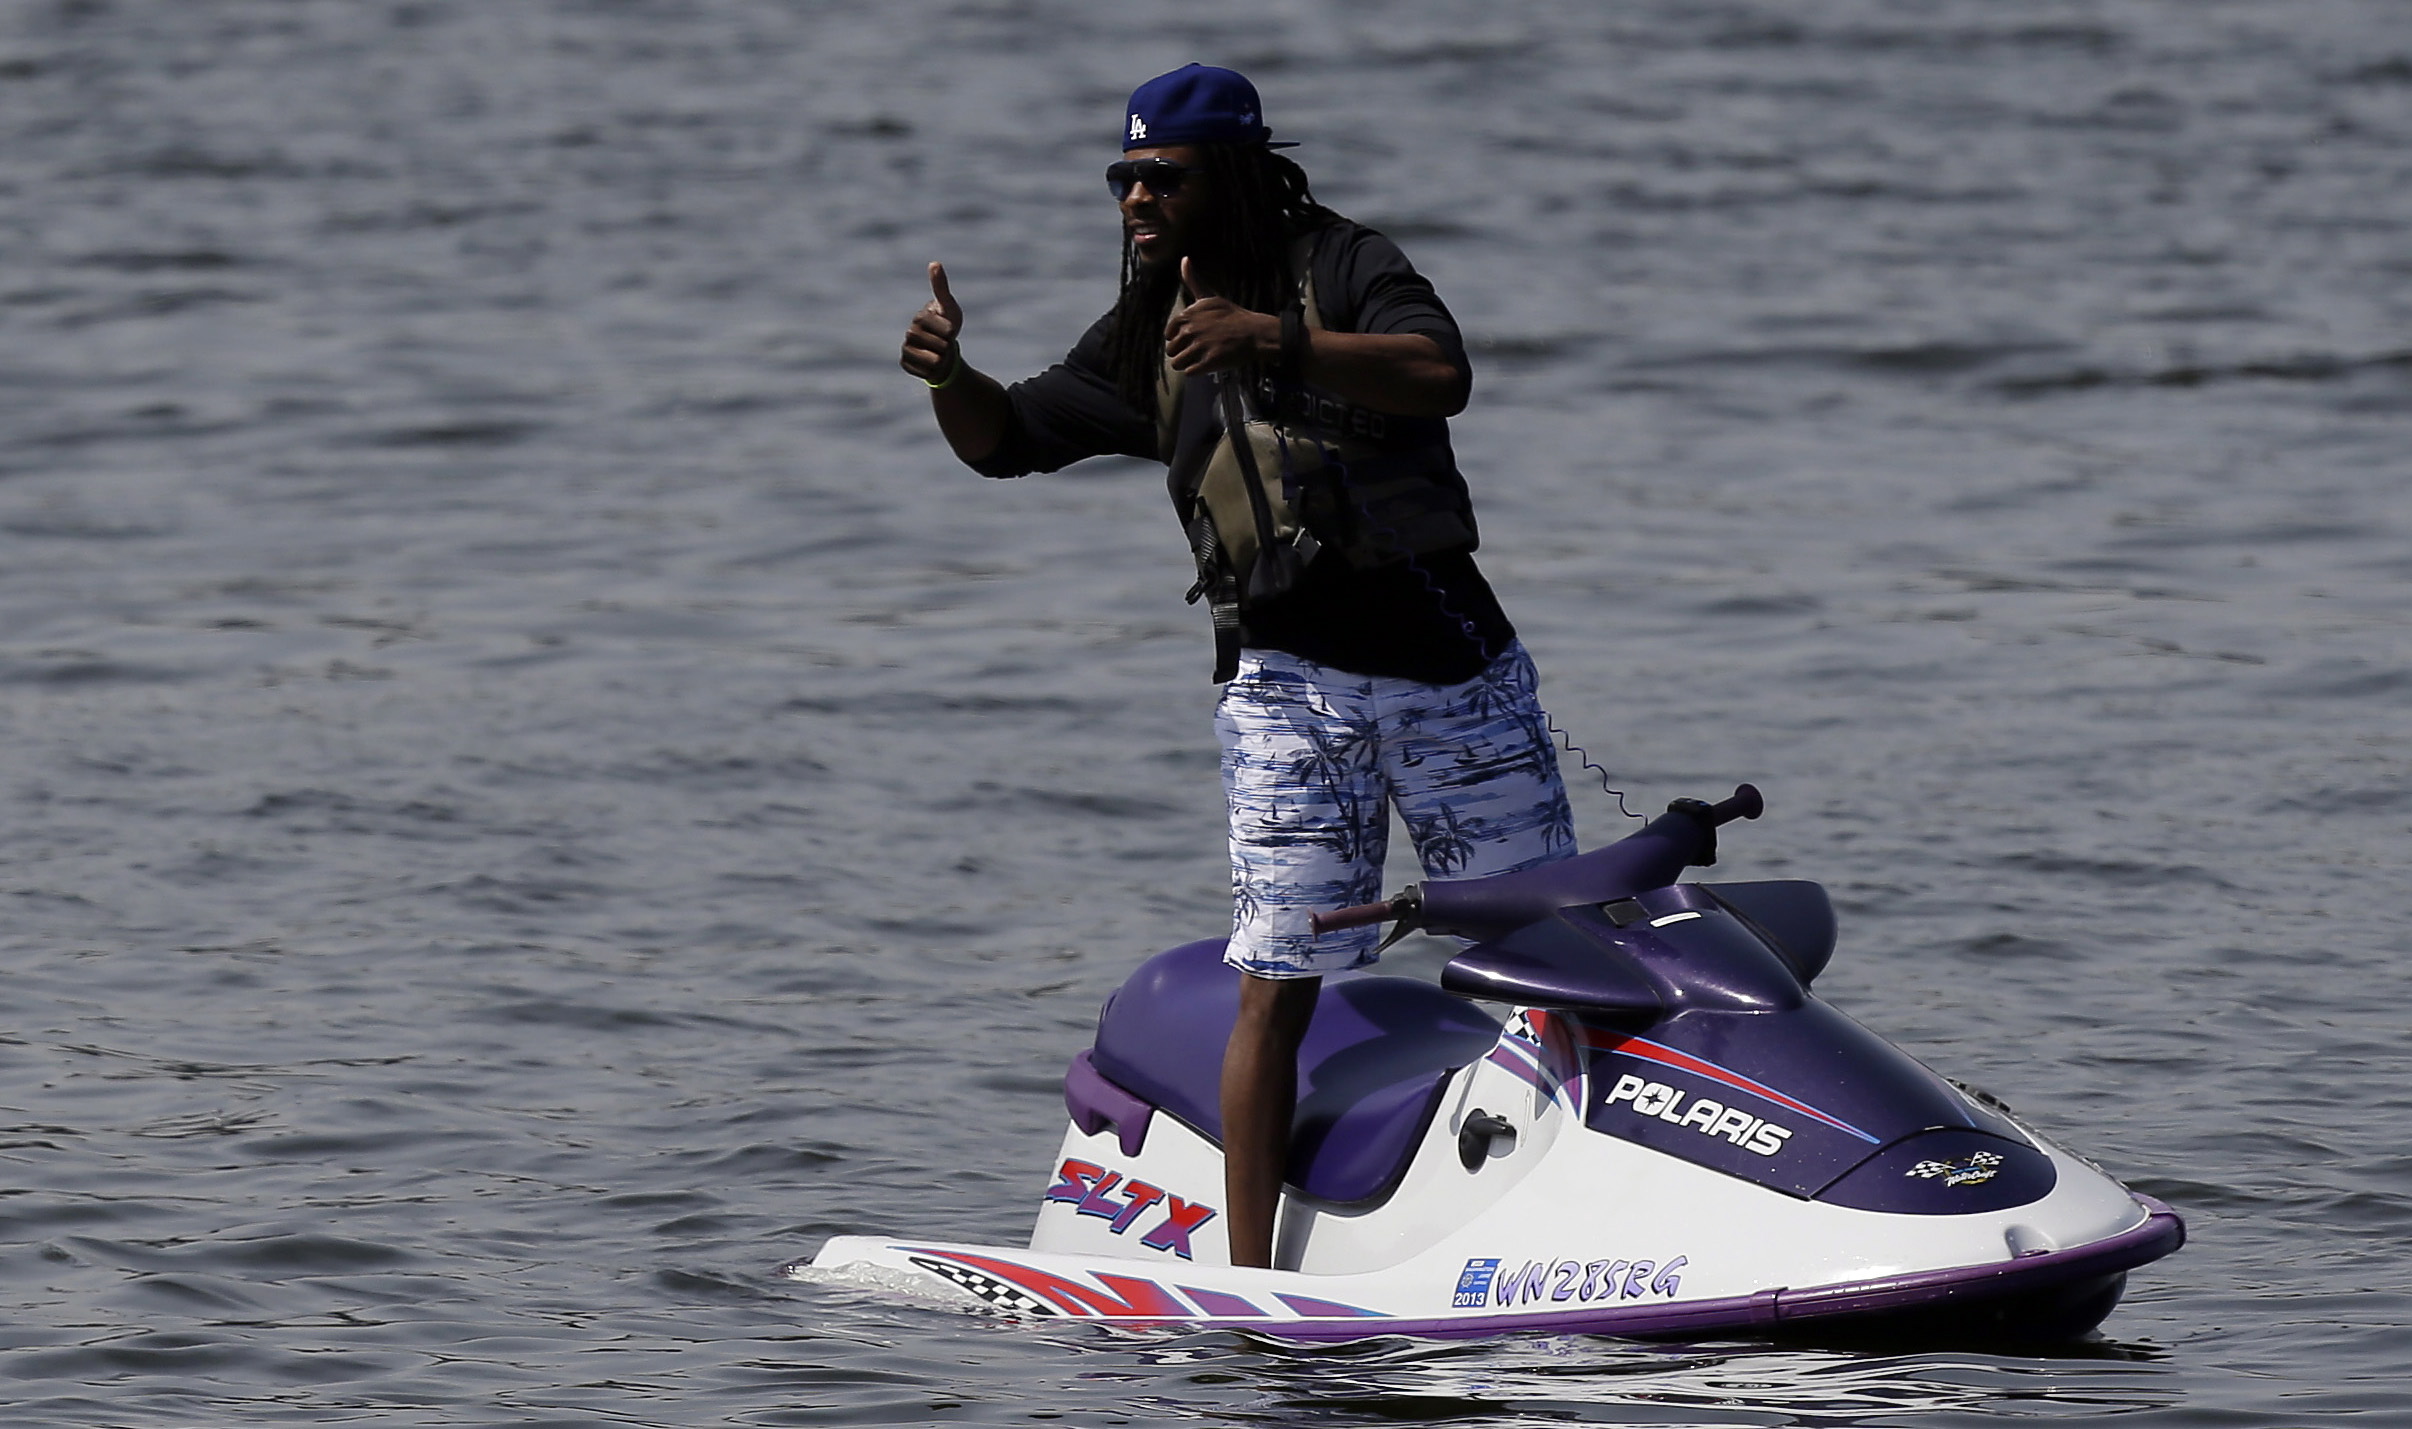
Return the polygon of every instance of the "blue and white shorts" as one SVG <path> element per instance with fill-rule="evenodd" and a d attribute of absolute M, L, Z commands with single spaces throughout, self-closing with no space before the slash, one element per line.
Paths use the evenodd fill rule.
<path fill-rule="evenodd" d="M 1278 651 L 1245 650 L 1217 708 L 1216 725 L 1230 818 L 1235 926 L 1225 961 L 1266 978 L 1309 977 L 1372 963 L 1381 930 L 1372 926 L 1315 936 L 1308 915 L 1378 899 L 1392 805 L 1397 806 L 1428 878 L 1462 878 L 1514 871 L 1575 853 L 1572 817 L 1537 694 L 1537 672 L 1520 644 L 1513 644 L 1478 677 L 1450 687 L 1348 673 Z"/>

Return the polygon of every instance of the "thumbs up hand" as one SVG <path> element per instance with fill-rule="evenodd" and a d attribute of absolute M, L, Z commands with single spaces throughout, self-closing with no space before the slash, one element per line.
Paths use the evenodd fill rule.
<path fill-rule="evenodd" d="M 1192 301 L 1169 320 L 1165 333 L 1167 356 L 1174 370 L 1185 375 L 1218 372 L 1251 363 L 1277 361 L 1280 349 L 1280 321 L 1277 315 L 1254 312 L 1215 294 L 1198 271 L 1192 258 L 1181 259 L 1181 279 Z"/>
<path fill-rule="evenodd" d="M 962 310 L 951 291 L 942 263 L 932 261 L 927 267 L 932 296 L 929 302 L 915 314 L 905 335 L 900 362 L 905 371 L 927 382 L 943 382 L 960 361 L 959 336 L 962 323 Z"/>
<path fill-rule="evenodd" d="M 1208 288 L 1202 276 L 1197 271 L 1194 259 L 1185 255 L 1180 261 L 1180 274 L 1183 285 L 1193 301 L 1213 298 L 1218 296 Z"/>

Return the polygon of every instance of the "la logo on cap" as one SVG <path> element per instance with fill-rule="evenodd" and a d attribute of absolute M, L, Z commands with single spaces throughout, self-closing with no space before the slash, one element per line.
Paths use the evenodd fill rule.
<path fill-rule="evenodd" d="M 1147 127 L 1143 119 L 1134 112 L 1130 117 L 1128 137 L 1132 140 L 1140 140 L 1147 138 Z"/>

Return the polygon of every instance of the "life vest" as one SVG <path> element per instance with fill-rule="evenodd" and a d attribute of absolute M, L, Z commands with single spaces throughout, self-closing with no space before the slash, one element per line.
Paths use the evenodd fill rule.
<path fill-rule="evenodd" d="M 1447 550 L 1475 548 L 1478 538 L 1466 483 L 1454 464 L 1444 420 L 1381 413 L 1269 374 L 1252 383 L 1233 373 L 1184 378 L 1166 363 L 1158 372 L 1158 445 L 1168 465 L 1168 488 L 1199 570 L 1188 600 L 1208 599 L 1217 645 L 1216 682 L 1233 678 L 1243 633 L 1242 612 L 1291 590 L 1309 564 L 1327 549 L 1362 570 Z M 1312 267 L 1320 230 L 1297 239 L 1288 255 L 1305 324 L 1312 331 L 1328 330 L 1317 301 Z"/>

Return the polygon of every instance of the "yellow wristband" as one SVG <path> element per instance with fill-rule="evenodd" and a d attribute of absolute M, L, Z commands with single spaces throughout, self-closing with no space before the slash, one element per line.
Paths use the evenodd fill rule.
<path fill-rule="evenodd" d="M 960 376 L 964 366 L 959 345 L 953 351 L 953 360 L 944 379 L 940 381 L 925 381 L 925 385 L 932 391 L 941 391 L 952 385 Z"/>

